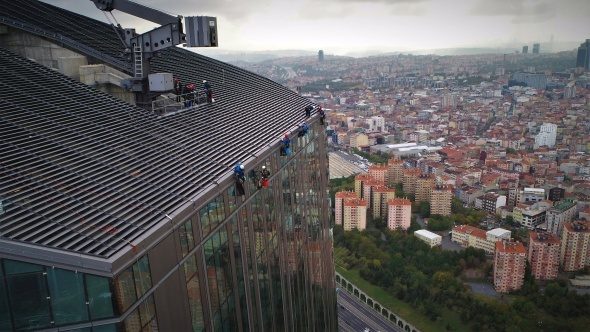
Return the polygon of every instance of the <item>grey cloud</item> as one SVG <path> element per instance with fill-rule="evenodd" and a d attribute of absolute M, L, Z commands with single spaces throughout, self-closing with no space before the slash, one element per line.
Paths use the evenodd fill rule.
<path fill-rule="evenodd" d="M 483 0 L 477 2 L 470 12 L 472 15 L 489 16 L 508 16 L 513 18 L 513 22 L 517 23 L 519 22 L 544 21 L 555 16 L 556 6 L 555 4 L 545 0 Z M 563 2 L 559 2 L 559 6 L 563 5 Z"/>
<path fill-rule="evenodd" d="M 408 3 L 410 4 L 427 2 L 430 0 L 334 0 L 334 2 L 353 3 L 375 3 L 388 4 L 395 5 L 397 4 Z"/>

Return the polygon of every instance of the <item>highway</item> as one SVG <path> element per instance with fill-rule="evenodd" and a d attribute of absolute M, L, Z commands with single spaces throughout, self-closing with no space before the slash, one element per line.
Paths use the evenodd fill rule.
<path fill-rule="evenodd" d="M 341 289 L 338 292 L 338 309 L 339 331 L 348 332 L 404 332 L 404 330 L 390 322 L 384 317 L 356 298 L 352 295 Z"/>

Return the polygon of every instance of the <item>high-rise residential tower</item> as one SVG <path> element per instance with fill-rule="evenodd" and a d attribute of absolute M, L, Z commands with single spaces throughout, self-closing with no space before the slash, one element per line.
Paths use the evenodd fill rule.
<path fill-rule="evenodd" d="M 559 265 L 560 245 L 560 239 L 555 235 L 548 233 L 534 231 L 529 234 L 528 258 L 531 268 L 531 273 L 535 279 L 545 280 L 549 280 L 557 278 Z"/>
<path fill-rule="evenodd" d="M 390 230 L 394 230 L 398 229 L 402 230 L 406 230 L 410 227 L 411 221 L 411 201 L 407 199 L 401 198 L 396 198 L 388 200 L 388 208 L 387 225 Z"/>
<path fill-rule="evenodd" d="M 586 41 L 582 43 L 578 49 L 577 54 L 576 68 L 577 67 L 582 68 L 586 71 L 590 71 L 590 39 L 586 39 Z"/>
<path fill-rule="evenodd" d="M 590 264 L 590 221 L 575 221 L 573 222 L 565 223 L 561 236 L 560 261 L 564 271 L 577 271 L 583 269 Z"/>
<path fill-rule="evenodd" d="M 506 293 L 520 289 L 524 283 L 524 279 L 526 262 L 526 250 L 522 243 L 503 240 L 496 242 L 496 245 L 494 259 L 493 276 L 494 286 L 497 292 Z"/>

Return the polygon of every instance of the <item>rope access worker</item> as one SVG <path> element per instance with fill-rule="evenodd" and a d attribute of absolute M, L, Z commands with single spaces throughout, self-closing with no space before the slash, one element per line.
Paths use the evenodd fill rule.
<path fill-rule="evenodd" d="M 311 116 L 311 111 L 315 108 L 311 105 L 309 105 L 305 107 L 305 114 L 306 118 L 312 117 Z"/>
<path fill-rule="evenodd" d="M 320 118 L 320 124 L 323 126 L 325 123 L 325 116 L 326 118 L 325 112 L 321 106 L 318 106 L 318 111 Z"/>
<path fill-rule="evenodd" d="M 244 165 L 240 162 L 238 162 L 234 168 L 234 175 L 236 187 L 236 194 L 243 196 L 245 193 L 244 186 L 245 178 L 244 169 Z"/>
<path fill-rule="evenodd" d="M 286 156 L 290 155 L 291 151 L 290 146 L 291 141 L 288 135 L 288 133 L 286 133 L 281 141 L 282 143 L 281 150 L 280 148 L 280 153 L 282 156 Z"/>
<path fill-rule="evenodd" d="M 309 129 L 308 123 L 304 122 L 303 123 L 299 125 L 299 128 L 298 137 L 302 137 L 306 135 Z"/>
<path fill-rule="evenodd" d="M 211 86 L 209 82 L 205 80 L 203 80 L 203 87 L 205 91 L 207 100 L 207 103 L 212 103 L 213 100 L 212 95 L 212 91 Z"/>
<path fill-rule="evenodd" d="M 267 188 L 269 184 L 270 171 L 267 169 L 265 165 L 262 166 L 261 174 L 260 185 L 259 187 Z"/>

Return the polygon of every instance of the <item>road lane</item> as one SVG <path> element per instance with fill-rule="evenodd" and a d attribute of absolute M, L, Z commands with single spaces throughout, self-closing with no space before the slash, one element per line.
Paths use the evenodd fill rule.
<path fill-rule="evenodd" d="M 343 330 L 352 328 L 355 331 L 363 332 L 368 328 L 370 332 L 405 332 L 404 330 L 395 325 L 386 318 L 381 315 L 352 295 L 343 290 L 339 290 L 338 295 L 338 314 L 344 323 L 341 330 Z"/>

